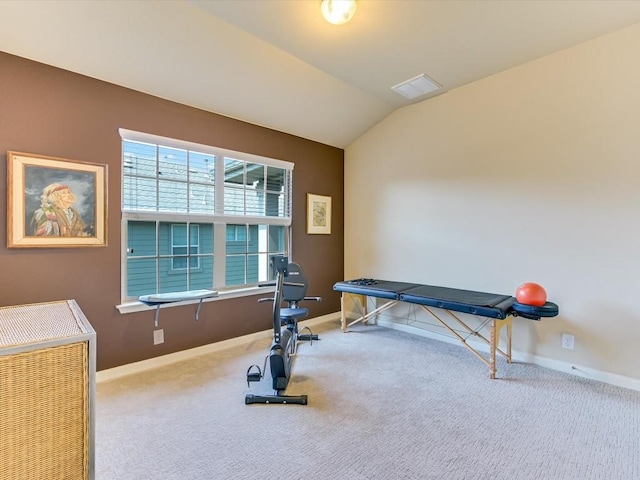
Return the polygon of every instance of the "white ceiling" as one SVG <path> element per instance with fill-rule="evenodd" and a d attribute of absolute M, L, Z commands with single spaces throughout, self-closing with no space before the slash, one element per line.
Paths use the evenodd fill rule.
<path fill-rule="evenodd" d="M 187 0 L 183 1 L 75 0 L 0 0 L 0 50 L 168 99 L 341 148 L 345 147 L 396 109 L 412 103 L 389 89 L 395 84 L 424 73 L 443 86 L 446 91 L 640 21 L 640 0 L 360 0 L 354 20 L 340 27 L 326 23 L 320 15 L 319 0 Z"/>

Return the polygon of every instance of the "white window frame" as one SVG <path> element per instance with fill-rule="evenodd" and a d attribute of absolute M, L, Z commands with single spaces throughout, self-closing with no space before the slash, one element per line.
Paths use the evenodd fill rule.
<path fill-rule="evenodd" d="M 177 148 L 212 155 L 221 160 L 215 162 L 215 212 L 211 214 L 156 211 L 142 210 L 138 211 L 124 209 L 124 187 L 121 200 L 122 211 L 121 222 L 121 304 L 116 307 L 123 313 L 146 309 L 141 303 L 127 295 L 127 253 L 128 243 L 127 230 L 128 222 L 132 220 L 177 223 L 202 223 L 213 224 L 214 232 L 214 267 L 212 288 L 219 291 L 221 295 L 209 301 L 239 296 L 250 295 L 264 289 L 255 284 L 226 288 L 225 283 L 226 261 L 226 224 L 272 225 L 285 227 L 285 253 L 289 254 L 291 245 L 292 195 L 292 180 L 294 164 L 286 161 L 190 142 L 124 129 L 119 129 L 121 141 L 131 141 L 157 145 L 162 147 Z M 284 216 L 277 217 L 224 214 L 224 158 L 236 159 L 248 163 L 253 163 L 285 169 L 289 172 L 288 183 L 285 194 Z M 121 185 L 124 185 L 124 172 L 123 174 Z"/>

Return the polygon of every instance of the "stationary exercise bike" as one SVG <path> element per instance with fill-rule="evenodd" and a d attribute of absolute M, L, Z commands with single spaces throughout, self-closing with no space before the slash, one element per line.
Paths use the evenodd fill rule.
<path fill-rule="evenodd" d="M 298 341 L 309 341 L 318 340 L 318 335 L 314 335 L 308 327 L 301 329 L 309 333 L 300 333 L 298 329 L 298 321 L 308 316 L 308 309 L 298 306 L 299 301 L 321 301 L 321 297 L 306 297 L 308 283 L 301 267 L 295 263 L 288 263 L 288 256 L 275 255 L 271 257 L 272 266 L 276 273 L 276 281 L 260 285 L 260 286 L 275 285 L 274 298 L 259 298 L 259 302 L 271 301 L 273 305 L 273 340 L 268 354 L 265 359 L 262 369 L 257 365 L 252 365 L 247 371 L 247 381 L 249 388 L 252 382 L 258 382 L 265 376 L 267 360 L 269 362 L 272 381 L 273 395 L 259 395 L 247 394 L 245 398 L 245 404 L 307 404 L 307 395 L 290 396 L 284 394 L 290 380 L 293 360 L 296 353 Z M 284 302 L 288 305 L 284 308 L 280 305 Z"/>

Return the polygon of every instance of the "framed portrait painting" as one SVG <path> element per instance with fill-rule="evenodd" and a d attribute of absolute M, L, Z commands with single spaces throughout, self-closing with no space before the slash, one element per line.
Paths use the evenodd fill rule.
<path fill-rule="evenodd" d="M 7 248 L 60 248 L 106 246 L 106 235 L 107 215 L 106 206 L 107 184 L 107 166 L 103 165 L 18 152 L 8 151 L 7 156 L 7 180 L 8 184 L 7 217 Z"/>
<path fill-rule="evenodd" d="M 331 234 L 331 197 L 313 194 L 308 193 L 307 196 L 307 234 Z"/>

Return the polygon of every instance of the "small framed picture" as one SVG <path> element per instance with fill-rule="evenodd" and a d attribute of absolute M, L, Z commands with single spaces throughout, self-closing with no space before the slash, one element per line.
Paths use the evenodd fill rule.
<path fill-rule="evenodd" d="M 7 155 L 8 177 L 7 224 L 7 248 L 60 248 L 106 246 L 107 211 L 106 206 L 107 184 L 107 166 L 103 165 L 18 152 L 9 151 Z"/>
<path fill-rule="evenodd" d="M 307 234 L 331 234 L 331 197 L 307 193 Z"/>

